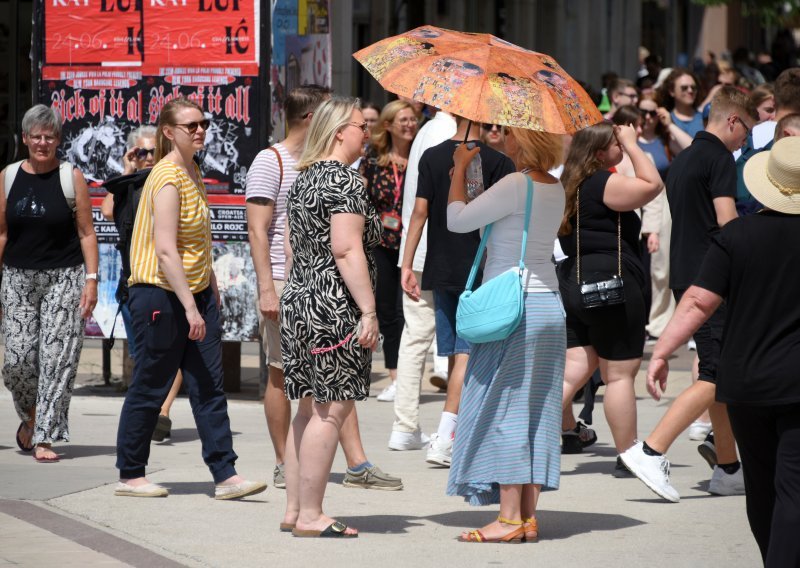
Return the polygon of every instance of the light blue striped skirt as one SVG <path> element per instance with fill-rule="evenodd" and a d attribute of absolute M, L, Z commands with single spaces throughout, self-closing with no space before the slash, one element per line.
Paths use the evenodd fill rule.
<path fill-rule="evenodd" d="M 506 340 L 472 345 L 462 392 L 447 491 L 447 495 L 461 495 L 472 505 L 487 505 L 500 502 L 499 485 L 504 484 L 541 484 L 544 489 L 557 489 L 560 481 L 560 457 L 561 405 L 566 346 L 565 318 L 560 296 L 556 293 L 530 293 L 525 296 L 524 317 L 518 328 Z"/>

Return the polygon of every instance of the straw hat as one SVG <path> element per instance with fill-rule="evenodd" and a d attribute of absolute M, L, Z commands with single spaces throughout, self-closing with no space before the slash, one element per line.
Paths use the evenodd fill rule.
<path fill-rule="evenodd" d="M 796 215 L 800 214 L 800 137 L 786 137 L 775 143 L 770 151 L 761 152 L 749 158 L 745 165 L 743 175 L 746 186 L 750 193 L 767 208 L 784 213 Z"/>

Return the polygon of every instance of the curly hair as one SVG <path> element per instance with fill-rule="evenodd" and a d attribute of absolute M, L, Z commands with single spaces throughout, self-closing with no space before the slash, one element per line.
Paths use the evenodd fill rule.
<path fill-rule="evenodd" d="M 699 92 L 700 84 L 696 75 L 689 70 L 684 68 L 675 68 L 666 78 L 662 84 L 658 89 L 656 93 L 656 103 L 670 111 L 674 110 L 675 102 L 671 93 L 675 88 L 675 83 L 677 79 L 685 75 L 690 76 L 694 81 L 696 86 L 694 103 L 695 107 L 702 100 L 700 90 Z"/>

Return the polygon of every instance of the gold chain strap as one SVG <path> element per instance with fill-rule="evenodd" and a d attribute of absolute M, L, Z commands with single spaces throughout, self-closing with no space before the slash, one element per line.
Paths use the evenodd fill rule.
<path fill-rule="evenodd" d="M 577 262 L 576 273 L 578 283 L 582 283 L 580 273 L 581 273 L 580 252 L 580 185 L 577 190 L 577 204 L 576 208 L 577 226 L 576 242 Z M 621 262 L 621 213 L 618 211 L 617 230 L 618 252 L 618 274 L 620 278 L 622 277 Z"/>

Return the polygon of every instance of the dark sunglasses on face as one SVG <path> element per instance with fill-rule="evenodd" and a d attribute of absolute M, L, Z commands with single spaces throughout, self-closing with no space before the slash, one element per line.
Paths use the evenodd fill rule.
<path fill-rule="evenodd" d="M 482 124 L 482 129 L 487 131 L 491 131 L 495 129 L 499 130 L 497 131 L 502 131 L 502 126 L 495 124 Z"/>
<path fill-rule="evenodd" d="M 146 149 L 144 148 L 139 148 L 136 152 L 136 157 L 141 160 L 142 160 L 146 159 L 148 155 L 154 155 L 155 153 L 155 148 Z"/>
<path fill-rule="evenodd" d="M 185 127 L 188 133 L 193 135 L 199 127 L 203 129 L 203 131 L 207 131 L 210 125 L 210 119 L 204 119 L 200 121 L 195 121 L 183 124 L 176 124 L 173 126 L 180 127 Z"/>
<path fill-rule="evenodd" d="M 640 114 L 644 117 L 648 117 L 655 118 L 657 115 L 657 111 L 653 110 L 639 109 Z"/>
<path fill-rule="evenodd" d="M 697 89 L 696 85 L 681 85 L 680 88 L 681 92 L 687 92 L 691 90 L 691 91 L 696 93 Z"/>

